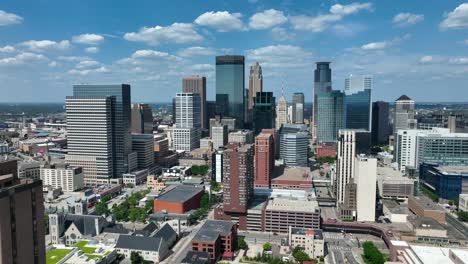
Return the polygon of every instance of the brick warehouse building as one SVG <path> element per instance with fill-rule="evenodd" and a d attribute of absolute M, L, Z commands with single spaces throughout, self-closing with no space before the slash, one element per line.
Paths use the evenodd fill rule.
<path fill-rule="evenodd" d="M 271 183 L 271 176 L 273 172 L 275 160 L 274 159 L 274 144 L 273 135 L 261 132 L 256 138 L 255 141 L 255 180 L 254 178 L 255 187 L 269 188 Z"/>
<path fill-rule="evenodd" d="M 204 192 L 203 188 L 196 187 L 184 185 L 179 185 L 174 188 L 167 191 L 160 195 L 154 202 L 154 211 L 156 212 L 165 210 L 168 213 L 182 214 L 188 211 L 196 209 L 200 207 L 200 201 L 202 196 Z"/>

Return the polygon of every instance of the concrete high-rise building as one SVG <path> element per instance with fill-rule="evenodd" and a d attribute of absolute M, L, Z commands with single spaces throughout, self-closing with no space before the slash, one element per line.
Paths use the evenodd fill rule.
<path fill-rule="evenodd" d="M 191 93 L 177 93 L 176 98 L 176 126 L 173 131 L 174 133 L 174 149 L 179 150 L 190 151 L 194 149 L 199 147 L 200 143 L 201 133 L 201 100 L 199 94 Z"/>
<path fill-rule="evenodd" d="M 304 105 L 305 103 L 304 98 L 304 94 L 302 93 L 294 93 L 292 97 L 292 123 L 301 124 L 305 123 L 304 122 Z"/>
<path fill-rule="evenodd" d="M 223 209 L 225 213 L 239 213 L 243 214 L 247 213 L 248 205 L 253 196 L 254 183 L 254 148 L 252 144 L 241 145 L 238 143 L 229 143 L 223 154 Z"/>
<path fill-rule="evenodd" d="M 261 132 L 255 139 L 255 177 L 254 182 L 256 187 L 270 188 L 271 182 L 271 176 L 273 172 L 275 160 L 274 158 L 275 152 L 274 148 L 275 148 L 273 134 Z"/>
<path fill-rule="evenodd" d="M 279 139 L 280 157 L 283 161 L 286 166 L 291 166 L 308 167 L 308 154 L 309 138 L 307 130 L 307 126 L 303 125 L 297 125 L 287 124 L 282 126 L 279 132 Z"/>
<path fill-rule="evenodd" d="M 332 86 L 330 62 L 316 62 L 316 68 L 314 72 L 314 80 L 313 103 L 313 112 L 312 110 L 313 123 L 315 134 L 317 130 L 317 120 L 318 94 L 323 93 L 327 93 L 332 91 Z"/>
<path fill-rule="evenodd" d="M 245 73 L 244 69 L 245 65 L 245 60 L 244 56 L 226 55 L 224 56 L 216 56 L 216 95 L 217 113 L 224 117 L 231 117 L 236 119 L 236 127 L 243 129 L 245 117 L 245 109 L 244 105 L 245 101 Z"/>
<path fill-rule="evenodd" d="M 377 161 L 375 158 L 371 158 L 363 156 L 356 156 L 355 161 L 354 182 L 356 185 L 357 190 L 356 195 L 356 201 L 357 221 L 367 221 L 374 222 L 375 220 L 376 203 L 377 167 Z"/>
<path fill-rule="evenodd" d="M 133 151 L 137 153 L 137 163 L 138 169 L 146 169 L 152 167 L 154 164 L 155 157 L 154 150 L 154 136 L 147 134 L 132 134 L 132 145 Z"/>
<path fill-rule="evenodd" d="M 0 219 L 0 263 L 21 263 L 42 264 L 46 263 L 45 245 L 44 216 L 44 212 L 42 184 L 41 180 L 18 179 L 17 160 L 0 160 L 0 206 L 1 210 Z"/>
<path fill-rule="evenodd" d="M 316 98 L 317 98 L 316 119 L 315 118 L 316 130 L 316 138 L 317 142 L 336 141 L 339 129 L 345 128 L 344 117 L 344 94 L 340 91 L 330 91 L 332 92 L 319 93 Z"/>
<path fill-rule="evenodd" d="M 288 104 L 284 96 L 282 95 L 279 100 L 276 109 L 276 129 L 278 129 L 280 128 L 282 124 L 288 124 Z"/>
<path fill-rule="evenodd" d="M 257 62 L 256 62 L 250 66 L 249 85 L 249 93 L 248 108 L 249 112 L 253 111 L 254 104 L 254 100 L 257 94 L 257 92 L 262 92 L 263 90 L 263 82 L 262 69 L 259 63 Z"/>
<path fill-rule="evenodd" d="M 200 97 L 200 103 L 201 127 L 204 129 L 208 129 L 208 116 L 207 101 L 206 96 L 207 98 L 206 89 L 206 77 L 196 75 L 198 76 L 192 76 L 184 77 L 182 81 L 182 89 L 183 93 L 189 93 L 198 94 Z"/>
<path fill-rule="evenodd" d="M 401 95 L 395 102 L 394 116 L 393 125 L 394 133 L 396 134 L 398 130 L 403 129 L 417 129 L 417 121 L 415 118 L 415 102 L 406 95 Z"/>
<path fill-rule="evenodd" d="M 71 166 L 82 167 L 84 176 L 85 184 L 91 185 L 108 183 L 111 178 L 117 177 L 116 166 L 117 161 L 116 159 L 117 145 L 115 139 L 115 124 L 114 120 L 115 112 L 115 96 L 107 97 L 77 97 L 74 96 L 66 98 L 67 128 L 67 137 L 68 153 L 65 158 Z"/>
<path fill-rule="evenodd" d="M 217 149 L 213 154 L 212 159 L 212 179 L 219 183 L 221 183 L 223 180 L 223 156 L 224 150 L 222 147 L 221 149 Z"/>
<path fill-rule="evenodd" d="M 276 107 L 275 102 L 275 98 L 272 92 L 258 92 L 254 99 L 253 120 L 253 129 L 256 135 L 263 129 L 270 129 L 275 127 L 275 118 L 276 114 L 275 107 Z"/>
<path fill-rule="evenodd" d="M 173 147 L 175 150 L 182 151 L 190 152 L 192 150 L 200 147 L 200 133 L 198 128 L 179 128 L 177 127 L 173 129 Z"/>
<path fill-rule="evenodd" d="M 229 133 L 228 138 L 228 142 L 231 143 L 251 144 L 255 143 L 254 142 L 254 136 L 252 131 L 250 130 L 238 130 L 240 131 L 231 132 Z"/>
<path fill-rule="evenodd" d="M 388 139 L 391 133 L 390 129 L 389 118 L 389 106 L 388 102 L 378 101 L 372 104 L 372 144 L 376 145 L 379 144 L 388 144 Z"/>
<path fill-rule="evenodd" d="M 128 169 L 128 158 L 132 151 L 131 132 L 131 89 L 129 84 L 120 84 L 118 85 L 73 85 L 73 96 L 67 98 L 67 123 L 68 154 L 73 156 L 73 158 L 79 162 L 68 162 L 74 166 L 83 166 L 85 177 L 91 170 L 85 168 L 81 163 L 94 162 L 93 159 L 99 159 L 98 163 L 102 163 L 103 157 L 95 158 L 106 152 L 107 158 L 111 158 L 111 163 L 106 165 L 114 172 L 105 172 L 103 166 L 97 170 L 98 178 L 117 177 L 121 177 Z M 69 114 L 71 119 L 71 124 L 68 123 L 68 118 Z M 113 155 L 108 155 L 109 150 Z M 91 116 L 96 118 L 91 119 Z"/>
<path fill-rule="evenodd" d="M 131 107 L 131 131 L 132 133 L 141 134 L 153 134 L 153 118 L 151 106 L 150 108 L 148 104 L 132 104 Z"/>
<path fill-rule="evenodd" d="M 351 129 L 363 129 L 371 131 L 371 97 L 373 82 L 372 76 L 363 75 L 359 76 L 351 75 L 345 79 L 345 122 L 346 128 Z"/>
<path fill-rule="evenodd" d="M 84 178 L 83 171 L 81 167 L 72 167 L 65 163 L 60 163 L 50 164 L 48 163 L 41 166 L 40 173 L 40 177 L 43 182 L 43 186 L 51 186 L 55 188 L 61 188 L 63 192 L 73 192 L 82 189 L 84 185 Z"/>
<path fill-rule="evenodd" d="M 211 128 L 211 132 L 213 145 L 214 150 L 224 146 L 228 143 L 228 130 L 227 125 L 220 125 L 218 126 L 214 126 Z"/>
<path fill-rule="evenodd" d="M 338 141 L 338 152 L 336 164 L 336 193 L 337 203 L 344 203 L 345 199 L 346 186 L 349 184 L 354 176 L 354 169 L 355 163 L 354 163 L 356 154 L 355 150 L 356 144 L 356 134 L 354 130 L 344 130 L 339 130 Z"/>

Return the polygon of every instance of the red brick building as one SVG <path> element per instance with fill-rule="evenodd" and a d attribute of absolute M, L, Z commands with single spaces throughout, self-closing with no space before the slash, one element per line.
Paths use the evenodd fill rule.
<path fill-rule="evenodd" d="M 192 240 L 192 251 L 199 252 L 208 252 L 210 256 L 211 262 L 214 263 L 224 254 L 229 255 L 233 253 L 235 249 L 237 242 L 237 225 L 233 222 L 229 221 L 215 220 L 207 220 L 200 229 L 197 233 Z"/>
<path fill-rule="evenodd" d="M 254 181 L 255 187 L 259 187 L 270 188 L 271 179 L 270 178 L 273 172 L 274 166 L 274 144 L 273 135 L 266 133 L 261 132 L 255 139 L 255 176 Z"/>
<path fill-rule="evenodd" d="M 328 156 L 332 157 L 336 157 L 337 153 L 337 143 L 333 142 L 322 142 L 318 144 L 317 149 L 317 158 L 325 157 Z"/>
<path fill-rule="evenodd" d="M 160 195 L 154 202 L 154 212 L 165 211 L 169 213 L 183 214 L 184 213 L 191 210 L 198 209 L 200 206 L 200 201 L 202 196 L 204 192 L 203 188 L 196 187 L 184 185 L 179 185 L 174 188 L 167 191 Z"/>

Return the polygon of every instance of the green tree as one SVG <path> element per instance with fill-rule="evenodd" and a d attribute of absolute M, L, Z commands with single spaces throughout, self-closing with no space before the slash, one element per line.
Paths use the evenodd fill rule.
<path fill-rule="evenodd" d="M 458 214 L 458 218 L 460 221 L 467 222 L 468 222 L 468 212 L 462 211 L 458 211 L 457 216 Z"/>
<path fill-rule="evenodd" d="M 200 207 L 203 208 L 208 209 L 210 206 L 210 202 L 208 193 L 205 192 L 202 196 L 200 202 Z"/>
<path fill-rule="evenodd" d="M 142 256 L 137 252 L 131 252 L 131 263 L 134 264 L 139 264 L 144 263 L 144 260 Z"/>
<path fill-rule="evenodd" d="M 237 243 L 237 249 L 246 249 L 247 247 L 247 243 L 245 241 L 244 237 L 240 236 L 239 238 L 238 236 Z"/>
<path fill-rule="evenodd" d="M 98 202 L 95 206 L 95 210 L 98 215 L 105 215 L 105 216 L 109 215 L 110 211 L 108 208 L 107 203 L 106 203 L 102 201 L 100 202 Z"/>
<path fill-rule="evenodd" d="M 213 191 L 216 192 L 220 191 L 221 189 L 221 187 L 219 183 L 214 180 L 211 180 L 210 184 Z"/>
<path fill-rule="evenodd" d="M 263 250 L 266 251 L 271 251 L 272 247 L 270 243 L 268 242 L 263 245 Z"/>
<path fill-rule="evenodd" d="M 367 241 L 363 243 L 363 246 L 364 252 L 363 257 L 364 261 L 369 264 L 384 264 L 385 262 L 385 258 L 384 256 L 371 241 Z"/>
<path fill-rule="evenodd" d="M 154 200 L 148 200 L 147 202 L 146 200 L 145 206 L 145 210 L 150 213 L 153 213 L 154 205 Z"/>

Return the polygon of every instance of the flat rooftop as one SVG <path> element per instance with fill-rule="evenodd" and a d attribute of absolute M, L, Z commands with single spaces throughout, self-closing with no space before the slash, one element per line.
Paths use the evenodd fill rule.
<path fill-rule="evenodd" d="M 449 251 L 451 251 L 458 257 L 463 260 L 468 259 L 468 250 L 464 249 L 451 249 L 446 247 L 424 246 L 414 245 L 410 245 L 411 250 L 416 254 L 418 259 L 423 263 L 454 263 L 449 256 Z"/>
<path fill-rule="evenodd" d="M 216 220 L 207 220 L 200 229 L 197 233 L 192 240 L 192 241 L 203 242 L 215 242 L 220 235 L 230 235 L 231 233 L 232 228 L 235 223 L 230 221 Z"/>
<path fill-rule="evenodd" d="M 291 233 L 297 235 L 307 235 L 314 236 L 314 239 L 323 239 L 323 235 L 322 230 L 318 229 L 314 229 L 296 228 L 291 228 Z"/>
<path fill-rule="evenodd" d="M 413 183 L 414 180 L 407 178 L 409 177 L 404 177 L 402 173 L 396 169 L 387 166 L 383 167 L 379 166 L 377 168 L 377 180 L 381 180 L 390 181 L 394 180 L 397 181 L 408 181 L 408 183 Z"/>
<path fill-rule="evenodd" d="M 203 188 L 191 186 L 189 185 L 177 185 L 176 187 L 169 190 L 160 195 L 157 199 L 157 200 L 170 202 L 184 202 L 190 199 L 194 196 L 203 191 Z"/>
<path fill-rule="evenodd" d="M 468 176 L 468 166 L 440 166 L 442 167 L 438 167 L 439 171 L 443 174 L 461 174 L 467 176 Z"/>
<path fill-rule="evenodd" d="M 409 198 L 416 202 L 422 207 L 426 210 L 433 210 L 445 212 L 441 207 L 436 204 L 431 200 L 428 198 L 424 196 L 413 196 Z"/>
<path fill-rule="evenodd" d="M 399 204 L 396 202 L 392 200 L 383 200 L 383 205 L 393 214 L 408 214 L 408 208 L 406 204 Z"/>
<path fill-rule="evenodd" d="M 300 200 L 294 199 L 278 198 L 274 198 L 269 200 L 266 209 L 268 211 L 276 211 L 295 212 L 312 213 L 316 213 L 316 210 L 320 208 L 319 207 L 317 200 L 309 201 Z"/>
<path fill-rule="evenodd" d="M 413 216 L 414 217 L 410 217 L 409 220 L 414 227 L 419 229 L 436 230 L 446 230 L 446 228 L 442 225 L 432 218 L 427 217 L 423 217 Z"/>
<path fill-rule="evenodd" d="M 274 168 L 272 180 L 275 181 L 306 181 L 312 183 L 312 177 L 311 173 L 310 168 L 306 167 L 293 167 L 277 166 Z"/>

